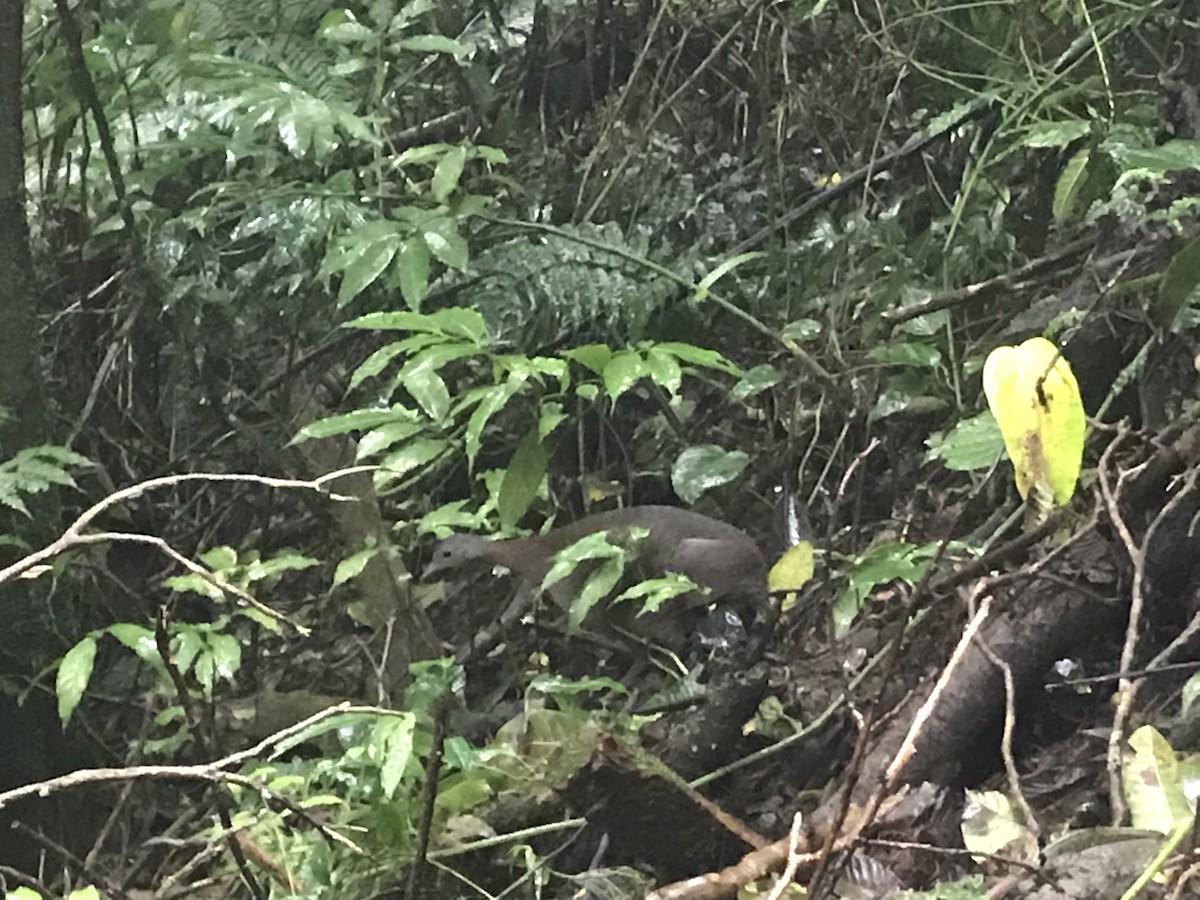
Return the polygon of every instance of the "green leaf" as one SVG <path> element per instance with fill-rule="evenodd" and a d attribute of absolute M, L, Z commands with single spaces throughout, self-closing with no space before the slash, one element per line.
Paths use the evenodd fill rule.
<path fill-rule="evenodd" d="M 97 642 L 95 636 L 89 635 L 80 641 L 65 654 L 59 665 L 56 680 L 56 691 L 59 717 L 64 729 L 82 698 L 92 675 L 96 652 Z"/>
<path fill-rule="evenodd" d="M 1200 285 L 1200 237 L 1181 249 L 1174 257 L 1168 266 L 1160 282 L 1158 295 L 1152 311 L 1154 322 L 1165 330 L 1169 330 L 1182 310 L 1192 301 L 1196 300 L 1197 290 Z"/>
<path fill-rule="evenodd" d="M 551 433 L 566 419 L 566 415 L 561 404 L 554 401 L 544 401 L 539 409 L 538 434 L 543 440 Z"/>
<path fill-rule="evenodd" d="M 605 388 L 612 400 L 616 400 L 646 374 L 645 360 L 636 351 L 624 350 L 614 354 L 605 367 L 603 373 Z"/>
<path fill-rule="evenodd" d="M 940 459 L 947 469 L 954 471 L 976 471 L 989 469 L 1004 452 L 1003 439 L 994 417 L 988 411 L 961 421 L 945 436 L 939 434 L 931 435 L 925 443 L 929 450 L 926 458 L 930 460 Z"/>
<path fill-rule="evenodd" d="M 482 397 L 469 419 L 467 424 L 465 446 L 469 464 L 473 465 L 475 459 L 481 447 L 483 430 L 490 418 L 500 411 L 515 394 L 520 390 L 524 383 L 522 379 L 510 378 L 504 384 L 489 386 L 479 389 Z"/>
<path fill-rule="evenodd" d="M 742 473 L 749 461 L 748 455 L 741 450 L 727 451 L 716 445 L 697 445 L 686 449 L 679 455 L 672 468 L 672 486 L 678 496 L 689 504 L 693 503 L 705 492 L 735 479 Z"/>
<path fill-rule="evenodd" d="M 646 374 L 656 383 L 667 390 L 673 396 L 677 394 L 682 382 L 682 371 L 677 359 L 672 355 L 656 347 L 651 347 L 646 354 L 644 369 Z"/>
<path fill-rule="evenodd" d="M 578 363 L 596 374 L 602 376 L 606 367 L 614 355 L 614 351 L 605 344 L 590 344 L 564 351 L 560 354 L 568 360 Z"/>
<path fill-rule="evenodd" d="M 440 218 L 427 223 L 422 236 L 431 253 L 446 266 L 462 271 L 466 269 L 469 259 L 468 247 L 465 241 L 458 232 L 456 221 L 446 218 Z"/>
<path fill-rule="evenodd" d="M 106 632 L 144 661 L 151 659 L 157 659 L 158 654 L 153 631 L 147 627 L 131 623 L 117 623 L 107 628 Z"/>
<path fill-rule="evenodd" d="M 1030 126 L 1019 140 L 1019 145 L 1032 148 L 1062 148 L 1091 133 L 1091 123 L 1080 118 L 1056 122 L 1037 122 Z"/>
<path fill-rule="evenodd" d="M 654 345 L 662 352 L 671 354 L 683 362 L 689 364 L 719 370 L 734 375 L 741 375 L 741 370 L 717 351 L 699 347 L 691 344 L 676 342 L 665 342 Z"/>
<path fill-rule="evenodd" d="M 498 508 L 502 529 L 507 530 L 514 528 L 536 498 L 538 490 L 546 473 L 546 456 L 537 427 L 529 431 L 518 446 L 504 474 L 501 484 L 498 500 Z"/>
<path fill-rule="evenodd" d="M 467 155 L 467 149 L 463 146 L 457 146 L 450 149 L 437 163 L 431 182 L 431 190 L 435 200 L 440 203 L 446 202 L 450 195 L 457 187 L 463 171 Z"/>
<path fill-rule="evenodd" d="M 354 553 L 339 562 L 337 566 L 333 577 L 332 586 L 336 587 L 360 575 L 370 561 L 382 551 L 377 547 L 370 547 Z"/>
<path fill-rule="evenodd" d="M 786 324 L 781 333 L 781 339 L 804 342 L 812 339 L 820 335 L 823 329 L 821 323 L 811 318 L 805 318 Z"/>
<path fill-rule="evenodd" d="M 732 393 L 733 397 L 740 400 L 745 400 L 762 392 L 779 383 L 782 379 L 782 375 L 775 367 L 768 364 L 763 364 L 746 371 L 738 383 L 733 386 Z"/>
<path fill-rule="evenodd" d="M 872 349 L 870 356 L 877 361 L 891 365 L 933 368 L 941 362 L 941 353 L 937 348 L 925 343 L 909 342 L 892 342 Z"/>
<path fill-rule="evenodd" d="M 409 421 L 386 423 L 366 433 L 360 440 L 356 449 L 355 458 L 357 462 L 385 451 L 401 441 L 409 439 L 425 431 L 426 425 L 422 423 Z"/>
<path fill-rule="evenodd" d="M 414 469 L 430 462 L 449 450 L 450 446 L 446 440 L 431 438 L 420 438 L 409 443 L 385 457 L 379 464 L 379 468 L 375 475 L 375 484 L 378 489 L 403 476 Z"/>
<path fill-rule="evenodd" d="M 1056 223 L 1062 224 L 1070 217 L 1087 180 L 1091 151 L 1090 147 L 1085 147 L 1074 154 L 1066 163 L 1056 182 L 1052 204 L 1052 213 Z"/>
<path fill-rule="evenodd" d="M 421 238 L 413 236 L 405 239 L 400 245 L 393 264 L 397 284 L 406 303 L 413 311 L 417 311 L 426 293 L 430 271 L 430 254 L 426 242 Z"/>
<path fill-rule="evenodd" d="M 233 548 L 226 546 L 217 546 L 206 551 L 199 556 L 200 561 L 213 570 L 221 572 L 232 568 L 238 564 L 237 552 Z"/>
<path fill-rule="evenodd" d="M 216 678 L 226 681 L 232 681 L 241 665 L 241 644 L 234 635 L 226 633 L 215 633 L 210 634 L 209 643 L 214 674 Z"/>
<path fill-rule="evenodd" d="M 402 418 L 413 421 L 417 414 L 398 404 L 384 410 L 357 410 L 353 412 L 321 419 L 305 427 L 292 439 L 291 444 L 296 444 L 309 439 L 319 439 L 355 431 L 364 431 Z"/>
<path fill-rule="evenodd" d="M 465 46 L 453 39 L 442 35 L 432 34 L 410 36 L 398 41 L 398 46 L 402 49 L 416 52 L 449 54 L 458 57 L 465 56 L 468 52 Z"/>
<path fill-rule="evenodd" d="M 573 601 L 568 612 L 568 630 L 576 632 L 593 607 L 611 593 L 624 574 L 624 561 L 623 556 L 619 558 L 615 557 L 605 560 L 590 573 L 578 595 Z"/>
<path fill-rule="evenodd" d="M 399 714 L 382 717 L 377 724 L 371 742 L 375 749 L 375 758 L 381 760 L 380 775 L 380 785 L 386 797 L 394 800 L 398 788 L 413 758 L 413 741 L 417 719 L 413 713 L 405 712 Z"/>

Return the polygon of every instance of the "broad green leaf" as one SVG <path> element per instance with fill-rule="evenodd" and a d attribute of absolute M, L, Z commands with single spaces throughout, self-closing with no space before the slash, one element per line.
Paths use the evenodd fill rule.
<path fill-rule="evenodd" d="M 381 461 L 374 479 L 376 487 L 380 488 L 417 468 L 430 462 L 449 450 L 450 446 L 447 441 L 433 438 L 419 438 L 394 451 Z"/>
<path fill-rule="evenodd" d="M 399 341 L 391 342 L 371 353 L 366 360 L 355 369 L 351 376 L 350 387 L 352 389 L 358 386 L 364 381 L 381 373 L 391 362 L 397 356 L 413 352 L 410 341 L 417 339 L 424 341 L 426 345 L 441 341 L 441 335 L 422 334 L 414 336 L 407 341 Z"/>
<path fill-rule="evenodd" d="M 528 432 L 516 449 L 504 474 L 498 498 L 498 508 L 502 529 L 509 530 L 513 529 L 536 497 L 539 488 L 546 473 L 546 456 L 538 431 L 535 427 Z"/>
<path fill-rule="evenodd" d="M 691 504 L 707 491 L 730 482 L 739 476 L 748 464 L 749 456 L 741 450 L 728 451 L 716 445 L 698 445 L 686 449 L 679 456 L 672 467 L 672 485 L 677 495 L 687 503 Z"/>
<path fill-rule="evenodd" d="M 762 364 L 746 371 L 738 383 L 734 385 L 731 393 L 736 399 L 745 400 L 762 392 L 781 382 L 783 376 L 775 367 L 768 364 Z"/>
<path fill-rule="evenodd" d="M 1054 344 L 1042 337 L 1033 337 L 1018 346 L 1000 346 L 989 354 L 983 370 L 983 383 L 989 406 L 999 426 L 1007 452 L 1013 463 L 1017 488 L 1023 500 L 1032 491 L 1051 494 L 1056 505 L 1065 505 L 1073 495 L 1081 466 L 1086 423 L 1078 386 L 1070 366 Z"/>
<path fill-rule="evenodd" d="M 426 293 L 430 271 L 430 254 L 426 243 L 421 237 L 409 236 L 400 245 L 393 264 L 397 284 L 406 303 L 412 310 L 417 311 Z"/>
<path fill-rule="evenodd" d="M 937 348 L 925 343 L 911 342 L 892 342 L 875 348 L 869 354 L 876 361 L 891 365 L 933 368 L 941 362 L 941 353 Z"/>
<path fill-rule="evenodd" d="M 467 155 L 467 149 L 462 146 L 457 146 L 450 149 L 437 163 L 431 182 L 431 189 L 434 199 L 439 203 L 444 203 L 457 187 L 463 171 Z"/>
<path fill-rule="evenodd" d="M 679 573 L 669 572 L 664 576 L 645 580 L 629 588 L 614 598 L 613 604 L 624 601 L 641 601 L 637 616 L 656 613 L 667 602 L 676 597 L 696 593 L 700 589 L 697 584 Z"/>
<path fill-rule="evenodd" d="M 1179 138 L 1167 141 L 1156 147 L 1142 147 L 1130 148 L 1118 143 L 1106 144 L 1106 147 L 1124 170 L 1121 180 L 1126 180 L 1129 176 L 1137 177 L 1144 175 L 1160 177 L 1170 171 L 1200 169 L 1200 140 Z"/>
<path fill-rule="evenodd" d="M 233 634 L 215 632 L 210 635 L 209 642 L 214 673 L 215 678 L 226 681 L 232 681 L 241 665 L 241 644 Z"/>
<path fill-rule="evenodd" d="M 422 423 L 410 421 L 401 421 L 388 423 L 373 429 L 362 436 L 358 443 L 355 456 L 357 462 L 385 451 L 399 442 L 413 437 L 423 432 L 426 426 Z"/>
<path fill-rule="evenodd" d="M 603 375 L 604 371 L 614 354 L 613 350 L 605 344 L 590 344 L 563 351 L 561 355 L 567 359 L 581 365 L 598 375 Z"/>
<path fill-rule="evenodd" d="M 351 432 L 367 430 L 394 421 L 399 418 L 415 419 L 416 414 L 402 406 L 396 405 L 384 410 L 361 410 L 321 419 L 302 428 L 290 443 L 297 444 L 310 439 L 319 439 Z"/>
<path fill-rule="evenodd" d="M 1061 224 L 1070 218 L 1087 179 L 1089 165 L 1091 157 L 1091 148 L 1085 147 L 1074 154 L 1066 163 L 1056 182 L 1052 203 L 1052 212 L 1055 222 Z"/>
<path fill-rule="evenodd" d="M 268 559 L 255 560 L 245 564 L 245 579 L 250 583 L 274 578 L 281 574 L 286 572 L 303 570 L 320 565 L 318 560 L 290 550 L 285 550 Z"/>
<path fill-rule="evenodd" d="M 541 404 L 539 412 L 538 433 L 543 440 L 559 426 L 566 418 L 566 414 L 561 404 L 553 401 L 546 401 Z"/>
<path fill-rule="evenodd" d="M 1004 443 L 994 417 L 988 411 L 961 421 L 947 435 L 934 434 L 925 442 L 929 449 L 927 459 L 941 459 L 946 468 L 955 471 L 976 471 L 990 468 L 1004 450 Z"/>
<path fill-rule="evenodd" d="M 96 652 L 96 636 L 90 635 L 80 641 L 65 654 L 59 666 L 56 678 L 56 693 L 59 717 L 64 729 L 82 698 L 92 675 Z"/>
<path fill-rule="evenodd" d="M 488 386 L 480 389 L 482 397 L 469 419 L 467 425 L 465 441 L 465 448 L 469 464 L 472 465 L 481 447 L 483 430 L 490 418 L 500 411 L 515 394 L 520 390 L 525 382 L 519 378 L 510 378 L 502 384 Z"/>
<path fill-rule="evenodd" d="M 801 342 L 807 341 L 820 335 L 823 329 L 821 323 L 809 318 L 805 318 L 787 324 L 781 332 L 781 338 Z"/>
<path fill-rule="evenodd" d="M 606 559 L 590 572 L 577 597 L 573 600 L 568 613 L 568 629 L 576 632 L 593 607 L 610 594 L 619 582 L 624 572 L 624 555 Z"/>
<path fill-rule="evenodd" d="M 478 346 L 482 347 L 486 342 L 486 324 L 482 315 L 474 309 L 463 307 L 447 307 L 431 314 L 431 318 L 445 334 L 463 338 Z"/>
<path fill-rule="evenodd" d="M 362 252 L 356 255 L 342 271 L 343 276 L 338 295 L 338 305 L 345 305 L 376 280 L 391 263 L 403 239 L 397 231 L 392 230 L 369 243 Z"/>
<path fill-rule="evenodd" d="M 1160 282 L 1158 295 L 1152 311 L 1155 323 L 1167 331 L 1171 328 L 1179 314 L 1189 303 L 1197 298 L 1197 289 L 1200 285 L 1200 237 L 1185 246 L 1176 254 L 1168 266 Z"/>
<path fill-rule="evenodd" d="M 157 658 L 158 654 L 153 631 L 147 627 L 133 623 L 117 623 L 107 628 L 106 632 L 144 661 L 153 658 Z"/>
<path fill-rule="evenodd" d="M 682 371 L 677 359 L 672 355 L 663 351 L 656 347 L 651 347 L 646 353 L 644 368 L 646 374 L 656 383 L 665 389 L 673 396 L 678 393 L 682 380 Z"/>
<path fill-rule="evenodd" d="M 677 357 L 682 362 L 693 365 L 715 369 L 734 375 L 741 375 L 741 370 L 717 351 L 699 347 L 691 344 L 676 342 L 664 342 L 653 345 L 659 350 Z"/>
<path fill-rule="evenodd" d="M 233 548 L 226 546 L 217 546 L 206 551 L 199 556 L 200 561 L 210 568 L 219 572 L 233 568 L 238 563 L 237 552 Z"/>
<path fill-rule="evenodd" d="M 1062 148 L 1091 133 L 1091 122 L 1081 119 L 1073 119 L 1057 122 L 1037 122 L 1030 126 L 1019 140 L 1020 145 L 1033 148 Z"/>
<path fill-rule="evenodd" d="M 406 771 L 413 760 L 413 743 L 416 721 L 415 714 L 408 712 L 381 717 L 377 723 L 371 742 L 375 749 L 375 758 L 380 761 L 380 786 L 388 799 L 395 799 L 397 791 Z"/>
<path fill-rule="evenodd" d="M 872 547 L 851 562 L 847 569 L 847 581 L 836 597 L 831 612 L 837 636 L 843 636 L 857 617 L 863 602 L 877 586 L 899 579 L 911 585 L 916 583 L 922 576 L 930 558 L 936 551 L 936 545 L 915 545 L 904 542 L 884 542 Z"/>
<path fill-rule="evenodd" d="M 630 350 L 616 352 L 604 367 L 603 376 L 606 391 L 612 400 L 616 400 L 646 374 L 645 362 L 638 352 Z"/>
<path fill-rule="evenodd" d="M 462 271 L 466 269 L 469 259 L 467 243 L 458 232 L 456 223 L 450 218 L 438 218 L 427 223 L 422 235 L 431 253 L 446 266 Z"/>
<path fill-rule="evenodd" d="M 360 575 L 370 561 L 382 551 L 377 547 L 369 547 L 352 554 L 339 562 L 335 570 L 331 586 L 336 587 Z"/>
<path fill-rule="evenodd" d="M 434 34 L 413 35 L 402 39 L 397 44 L 402 49 L 416 52 L 449 54 L 458 57 L 467 55 L 467 49 L 459 42 L 446 36 Z"/>

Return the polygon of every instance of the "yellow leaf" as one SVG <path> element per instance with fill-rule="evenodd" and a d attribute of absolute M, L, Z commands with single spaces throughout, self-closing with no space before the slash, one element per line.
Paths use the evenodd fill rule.
<path fill-rule="evenodd" d="M 1081 465 L 1086 422 L 1077 383 L 1069 364 L 1051 341 L 1035 336 L 1018 346 L 1000 346 L 990 353 L 983 369 L 983 384 L 989 407 L 999 426 L 1007 452 L 1013 463 L 1016 485 L 1021 496 L 1051 496 L 1057 505 L 1065 505 L 1073 495 Z"/>
<path fill-rule="evenodd" d="M 802 540 L 787 550 L 771 568 L 768 573 L 768 589 L 773 592 L 797 590 L 812 578 L 814 570 L 813 546 L 810 541 Z"/>

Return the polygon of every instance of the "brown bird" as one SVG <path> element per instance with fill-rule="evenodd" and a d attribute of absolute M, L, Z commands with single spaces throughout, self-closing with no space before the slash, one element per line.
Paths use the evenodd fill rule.
<path fill-rule="evenodd" d="M 535 596 L 553 563 L 554 554 L 591 534 L 605 530 L 617 544 L 635 527 L 649 532 L 636 549 L 636 570 L 643 579 L 674 572 L 685 576 L 708 592 L 669 599 L 657 616 L 644 616 L 630 622 L 642 634 L 661 629 L 638 627 L 667 622 L 686 611 L 723 601 L 746 608 L 756 603 L 766 595 L 766 565 L 754 540 L 741 529 L 699 513 L 672 506 L 633 506 L 591 515 L 545 534 L 495 541 L 471 534 L 453 535 L 436 544 L 425 577 L 479 562 L 503 566 L 519 578 L 518 601 Z M 570 607 L 592 570 L 583 563 L 571 575 L 547 589 L 557 604 L 564 609 Z M 607 618 L 606 612 L 597 607 L 588 619 Z M 503 618 L 510 620 L 521 612 L 510 609 Z M 632 609 L 636 604 L 620 604 Z"/>

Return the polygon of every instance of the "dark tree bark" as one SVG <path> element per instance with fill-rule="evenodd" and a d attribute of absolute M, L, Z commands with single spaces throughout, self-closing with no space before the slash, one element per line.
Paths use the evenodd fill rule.
<path fill-rule="evenodd" d="M 8 458 L 15 450 L 43 441 L 40 373 L 33 278 L 28 229 L 24 207 L 24 168 L 21 101 L 22 69 L 23 0 L 0 0 L 0 404 L 8 409 L 10 417 L 0 430 L 3 439 L 0 455 Z"/>

